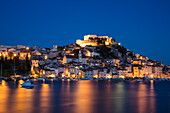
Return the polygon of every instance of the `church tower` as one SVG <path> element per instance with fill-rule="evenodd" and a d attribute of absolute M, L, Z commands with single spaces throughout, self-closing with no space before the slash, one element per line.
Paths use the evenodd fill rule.
<path fill-rule="evenodd" d="M 79 62 L 82 62 L 82 55 L 81 50 L 79 50 L 78 59 Z"/>

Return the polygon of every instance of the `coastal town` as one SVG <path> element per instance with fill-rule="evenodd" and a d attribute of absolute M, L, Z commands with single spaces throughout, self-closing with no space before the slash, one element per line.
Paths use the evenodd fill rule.
<path fill-rule="evenodd" d="M 51 77 L 59 78 L 78 79 L 91 79 L 89 80 L 96 79 L 114 79 L 118 78 L 122 79 L 127 78 L 145 78 L 152 79 L 157 78 L 170 79 L 170 66 L 164 64 L 159 61 L 152 60 L 145 56 L 137 54 L 122 46 L 120 42 L 116 42 L 116 40 L 111 37 L 107 36 L 89 35 L 85 35 L 83 40 L 78 39 L 75 43 L 69 45 L 63 46 L 59 46 L 55 45 L 51 48 L 44 48 L 37 46 L 29 47 L 21 45 L 13 46 L 0 45 L 0 77 L 7 77 L 28 76 L 36 78 Z"/>

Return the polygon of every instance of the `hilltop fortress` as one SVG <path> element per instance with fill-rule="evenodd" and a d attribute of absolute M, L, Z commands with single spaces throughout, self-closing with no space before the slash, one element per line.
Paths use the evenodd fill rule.
<path fill-rule="evenodd" d="M 79 46 L 84 47 L 88 45 L 94 46 L 103 45 L 107 45 L 114 44 L 115 43 L 113 39 L 111 38 L 113 37 L 104 36 L 90 35 L 85 35 L 84 38 L 84 40 L 79 40 L 81 39 L 76 40 L 76 44 L 81 45 Z"/>

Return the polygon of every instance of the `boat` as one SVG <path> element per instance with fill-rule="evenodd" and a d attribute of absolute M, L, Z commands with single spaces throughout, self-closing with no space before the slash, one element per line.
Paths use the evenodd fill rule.
<path fill-rule="evenodd" d="M 34 85 L 32 81 L 27 81 L 23 83 L 20 85 L 23 87 L 33 87 Z"/>
<path fill-rule="evenodd" d="M 93 80 L 93 78 L 80 78 L 80 80 Z"/>
<path fill-rule="evenodd" d="M 80 79 L 78 78 L 70 78 L 71 81 L 78 81 Z"/>
<path fill-rule="evenodd" d="M 111 80 L 111 78 L 103 78 L 103 80 Z"/>
<path fill-rule="evenodd" d="M 143 79 L 135 79 L 140 82 L 141 81 L 143 81 Z"/>
<path fill-rule="evenodd" d="M 94 80 L 103 80 L 103 78 L 94 78 Z"/>
<path fill-rule="evenodd" d="M 53 80 L 57 80 L 57 78 L 55 77 L 50 77 L 47 79 Z"/>
<path fill-rule="evenodd" d="M 60 79 L 71 79 L 68 77 L 63 77 Z"/>
<path fill-rule="evenodd" d="M 45 80 L 45 78 L 37 78 L 37 80 L 41 80 L 39 81 L 44 80 Z"/>

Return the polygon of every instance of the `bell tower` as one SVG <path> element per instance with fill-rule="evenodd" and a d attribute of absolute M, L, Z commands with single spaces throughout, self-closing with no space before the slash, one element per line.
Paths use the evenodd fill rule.
<path fill-rule="evenodd" d="M 82 55 L 81 50 L 79 50 L 78 59 L 79 62 L 82 62 Z"/>

